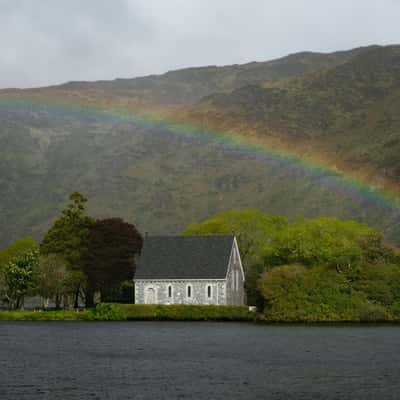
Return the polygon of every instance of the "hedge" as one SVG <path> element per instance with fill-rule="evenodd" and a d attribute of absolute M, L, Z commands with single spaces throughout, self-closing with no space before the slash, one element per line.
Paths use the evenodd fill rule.
<path fill-rule="evenodd" d="M 119 304 L 103 303 L 98 305 L 94 311 L 94 318 L 100 320 L 160 320 L 183 321 L 250 321 L 255 319 L 255 313 L 249 311 L 248 307 L 244 306 L 188 305 L 150 305 L 128 304 Z"/>

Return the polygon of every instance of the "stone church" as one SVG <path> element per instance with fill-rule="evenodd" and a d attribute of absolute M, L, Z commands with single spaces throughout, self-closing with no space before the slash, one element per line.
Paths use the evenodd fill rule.
<path fill-rule="evenodd" d="M 236 238 L 232 236 L 158 236 L 145 238 L 140 259 L 134 280 L 135 286 L 135 304 L 183 304 L 244 305 L 244 273 Z"/>

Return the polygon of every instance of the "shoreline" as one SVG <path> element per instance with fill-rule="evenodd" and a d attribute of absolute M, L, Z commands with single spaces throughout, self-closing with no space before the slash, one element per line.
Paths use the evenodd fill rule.
<path fill-rule="evenodd" d="M 0 310 L 0 322 L 5 321 L 87 321 L 92 322 L 99 321 L 132 322 L 136 321 L 149 322 L 175 322 L 244 322 L 262 326 L 336 326 L 340 325 L 347 326 L 400 326 L 400 320 L 370 320 L 366 321 L 356 320 L 273 320 L 267 320 L 260 314 L 250 310 L 244 306 L 223 306 L 159 305 L 142 305 L 101 303 L 95 309 L 73 310 Z"/>

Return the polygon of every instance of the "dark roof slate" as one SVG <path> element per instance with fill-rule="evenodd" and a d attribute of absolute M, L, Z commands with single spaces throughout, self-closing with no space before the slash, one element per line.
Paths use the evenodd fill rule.
<path fill-rule="evenodd" d="M 139 263 L 134 279 L 225 279 L 229 263 L 229 259 L 232 249 L 234 236 L 157 236 L 145 238 Z"/>

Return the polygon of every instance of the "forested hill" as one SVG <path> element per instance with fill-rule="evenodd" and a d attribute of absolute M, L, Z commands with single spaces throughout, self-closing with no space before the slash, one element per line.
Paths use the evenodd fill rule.
<path fill-rule="evenodd" d="M 400 194 L 400 46 L 372 47 L 343 64 L 299 77 L 244 86 L 228 94 L 220 93 L 211 95 L 202 101 L 203 113 L 199 113 L 199 105 L 188 111 L 186 117 L 193 120 L 205 120 L 211 125 L 221 127 L 225 130 L 234 129 L 238 126 L 248 134 L 256 132 L 268 139 L 278 138 L 296 153 L 309 152 L 311 160 L 314 155 L 330 164 L 364 178 L 368 182 L 377 186 L 387 186 Z"/>
<path fill-rule="evenodd" d="M 137 100 L 138 104 L 156 105 L 154 104 L 170 105 L 194 103 L 211 94 L 219 92 L 228 93 L 235 89 L 251 84 L 298 76 L 326 68 L 340 65 L 356 56 L 378 46 L 356 48 L 352 50 L 329 53 L 301 52 L 270 61 L 260 62 L 252 62 L 242 65 L 215 66 L 195 67 L 171 71 L 161 75 L 153 75 L 130 79 L 118 79 L 110 81 L 84 82 L 72 82 L 52 88 L 56 90 L 86 92 L 86 96 L 105 94 L 109 96 L 126 97 Z"/>
<path fill-rule="evenodd" d="M 239 146 L 228 146 L 209 136 L 179 134 L 160 124 L 139 124 L 130 118 L 117 118 L 118 110 L 129 116 L 139 110 L 157 110 L 185 123 L 228 131 L 239 130 L 242 135 L 257 136 L 274 142 L 304 158 L 315 158 L 345 171 L 357 174 L 371 184 L 395 190 L 399 175 L 399 47 L 372 47 L 330 54 L 300 53 L 272 61 L 222 67 L 191 68 L 154 76 L 105 82 L 76 82 L 42 89 L 0 91 L 0 248 L 19 237 L 32 235 L 39 240 L 52 220 L 64 206 L 70 192 L 77 190 L 89 197 L 88 210 L 98 217 L 119 216 L 151 233 L 179 233 L 189 224 L 209 217 L 216 212 L 232 208 L 256 207 L 270 214 L 281 214 L 291 218 L 302 215 L 309 217 L 326 215 L 358 220 L 383 230 L 389 240 L 400 241 L 400 209 L 384 205 L 351 188 L 335 185 L 335 177 L 328 173 L 314 174 L 295 163 Z"/>

